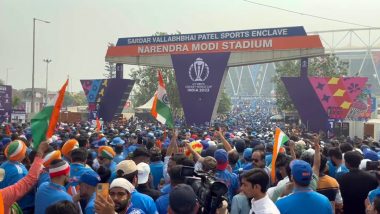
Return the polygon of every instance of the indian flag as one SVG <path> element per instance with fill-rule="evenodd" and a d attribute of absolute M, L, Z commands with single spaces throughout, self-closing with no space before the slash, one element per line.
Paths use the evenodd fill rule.
<path fill-rule="evenodd" d="M 271 166 L 272 164 L 271 175 L 272 181 L 274 184 L 275 180 L 276 170 L 275 165 L 278 153 L 279 153 L 281 147 L 283 147 L 286 142 L 290 140 L 289 139 L 287 135 L 279 128 L 276 128 L 275 135 L 273 150 L 272 161 Z"/>
<path fill-rule="evenodd" d="M 51 138 L 54 133 L 57 121 L 59 117 L 60 111 L 64 98 L 66 88 L 68 84 L 68 80 L 67 79 L 64 85 L 63 85 L 58 93 L 53 100 L 49 103 L 38 113 L 32 118 L 31 123 L 31 127 L 33 139 L 33 147 L 36 149 L 42 141 Z"/>
<path fill-rule="evenodd" d="M 162 75 L 160 71 L 158 71 L 158 87 L 157 91 L 154 96 L 154 99 L 153 104 L 151 109 L 151 113 L 153 117 L 163 124 L 166 124 L 169 128 L 173 128 L 174 125 L 170 107 L 169 102 L 168 96 L 166 90 L 165 85 L 163 81 Z"/>

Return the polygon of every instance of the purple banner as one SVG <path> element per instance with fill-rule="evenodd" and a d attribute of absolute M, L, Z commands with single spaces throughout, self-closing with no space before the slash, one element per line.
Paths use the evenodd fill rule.
<path fill-rule="evenodd" d="M 214 53 L 212 54 L 195 54 L 171 55 L 173 66 L 175 70 L 177 84 L 185 116 L 186 122 L 189 125 L 208 125 L 216 108 L 215 105 L 228 61 L 229 59 L 230 53 Z"/>
<path fill-rule="evenodd" d="M 0 123 L 5 121 L 9 122 L 10 120 L 11 115 L 12 111 L 12 87 L 8 85 L 0 85 Z"/>
<path fill-rule="evenodd" d="M 120 115 L 132 89 L 134 84 L 134 80 L 124 79 L 96 79 L 94 80 L 81 80 L 82 86 L 85 93 L 87 97 L 89 114 L 89 120 L 94 120 L 98 117 L 103 119 L 103 121 L 108 122 L 112 121 L 115 117 Z"/>

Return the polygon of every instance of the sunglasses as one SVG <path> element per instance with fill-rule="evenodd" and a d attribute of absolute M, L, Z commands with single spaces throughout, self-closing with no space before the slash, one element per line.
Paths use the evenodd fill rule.
<path fill-rule="evenodd" d="M 257 159 L 253 159 L 254 162 L 259 162 L 259 160 Z"/>

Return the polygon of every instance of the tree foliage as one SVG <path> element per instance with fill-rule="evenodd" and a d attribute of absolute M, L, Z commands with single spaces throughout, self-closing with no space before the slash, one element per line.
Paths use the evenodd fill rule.
<path fill-rule="evenodd" d="M 0 79 L 0 85 L 4 85 L 5 83 L 3 79 Z"/>
<path fill-rule="evenodd" d="M 222 91 L 222 93 L 220 99 L 219 105 L 217 111 L 217 113 L 222 114 L 223 114 L 227 113 L 231 111 L 232 105 L 231 100 L 227 93 L 224 92 L 226 91 Z"/>
<path fill-rule="evenodd" d="M 12 96 L 12 108 L 14 109 L 20 105 L 21 103 L 21 98 L 18 96 Z"/>
<path fill-rule="evenodd" d="M 64 107 L 71 106 L 80 106 L 87 105 L 87 100 L 85 95 L 84 92 L 75 93 L 65 92 L 65 95 L 63 105 Z"/>
<path fill-rule="evenodd" d="M 296 77 L 300 75 L 300 60 L 291 60 L 289 61 L 284 61 L 276 63 L 276 74 L 272 80 L 276 86 L 276 90 L 277 106 L 280 110 L 285 111 L 294 111 L 295 108 L 281 79 L 281 77 Z M 348 69 L 348 64 L 340 60 L 337 56 L 333 55 L 328 55 L 321 57 L 309 58 L 308 74 L 309 76 L 328 77 L 339 77 L 347 75 Z"/>

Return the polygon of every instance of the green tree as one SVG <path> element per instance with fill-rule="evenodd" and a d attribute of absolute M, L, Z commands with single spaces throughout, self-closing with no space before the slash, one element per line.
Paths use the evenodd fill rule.
<path fill-rule="evenodd" d="M 83 91 L 81 91 L 81 92 L 73 94 L 72 97 L 73 95 L 73 104 L 77 106 L 87 105 L 87 99 Z"/>
<path fill-rule="evenodd" d="M 284 61 L 276 63 L 276 74 L 272 80 L 276 86 L 276 90 L 277 106 L 280 110 L 285 111 L 294 111 L 295 108 L 281 79 L 281 77 L 296 77 L 300 75 L 300 60 L 291 60 L 289 61 Z M 340 60 L 337 56 L 333 55 L 328 55 L 321 57 L 309 58 L 308 74 L 309 76 L 328 77 L 339 77 L 347 75 L 348 69 L 348 64 Z"/>
<path fill-rule="evenodd" d="M 64 99 L 63 103 L 63 107 L 73 106 L 74 104 L 74 100 L 73 96 L 69 91 L 68 93 L 66 90 Z"/>
<path fill-rule="evenodd" d="M 107 62 L 106 61 L 105 70 L 106 71 L 103 75 L 104 77 L 108 79 L 115 78 L 116 76 L 116 65 L 115 63 Z M 108 47 L 113 47 L 116 46 L 112 43 L 108 43 Z"/>
<path fill-rule="evenodd" d="M 224 90 L 223 90 L 220 98 L 219 105 L 217 111 L 218 112 L 216 113 L 223 114 L 230 112 L 231 110 L 232 105 L 231 100 L 227 93 L 226 94 Z"/>
<path fill-rule="evenodd" d="M 17 96 L 12 96 L 12 108 L 14 108 L 14 109 L 20 105 L 21 103 L 21 98 Z"/>
<path fill-rule="evenodd" d="M 0 79 L 0 85 L 4 85 L 5 84 L 4 80 Z"/>

